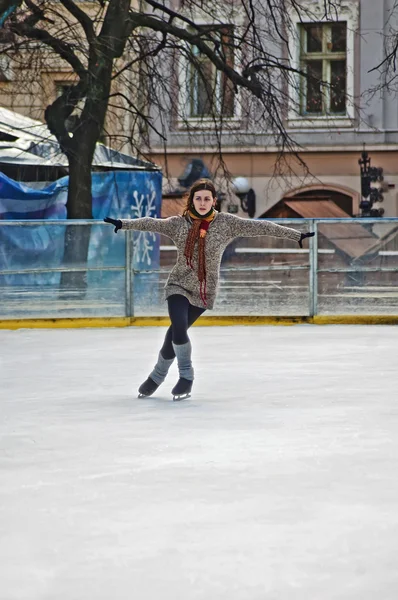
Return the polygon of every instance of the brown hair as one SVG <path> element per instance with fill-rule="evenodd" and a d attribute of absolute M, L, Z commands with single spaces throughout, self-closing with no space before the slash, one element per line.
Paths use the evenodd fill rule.
<path fill-rule="evenodd" d="M 186 205 L 184 209 L 183 215 L 184 217 L 193 206 L 193 198 L 196 192 L 202 190 L 209 190 L 212 194 L 213 198 L 216 198 L 216 190 L 214 185 L 211 180 L 207 179 L 200 179 L 193 184 L 190 189 L 186 198 Z"/>
<path fill-rule="evenodd" d="M 186 258 L 187 265 L 193 268 L 192 260 L 196 241 L 198 241 L 198 277 L 200 285 L 200 293 L 202 301 L 207 305 L 206 294 L 206 272 L 205 249 L 205 238 L 210 222 L 199 218 L 193 220 L 192 224 L 187 237 L 184 254 Z M 187 215 L 193 206 L 193 198 L 196 192 L 202 190 L 208 190 L 212 193 L 213 199 L 216 198 L 216 191 L 212 182 L 207 179 L 200 179 L 192 185 L 188 193 L 186 205 L 183 216 Z"/>

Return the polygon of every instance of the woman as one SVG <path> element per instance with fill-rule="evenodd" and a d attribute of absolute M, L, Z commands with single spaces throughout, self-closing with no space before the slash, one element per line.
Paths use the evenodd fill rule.
<path fill-rule="evenodd" d="M 115 234 L 120 229 L 130 229 L 155 232 L 165 235 L 175 243 L 178 252 L 176 264 L 172 270 L 165 286 L 165 291 L 171 323 L 160 351 L 156 365 L 146 381 L 139 388 L 139 397 L 152 395 L 164 380 L 175 357 L 177 357 L 179 379 L 172 391 L 174 401 L 189 397 L 193 385 L 194 375 L 191 358 L 191 345 L 187 332 L 189 328 L 203 313 L 207 308 L 212 310 L 217 292 L 221 259 L 224 251 L 228 244 L 238 237 L 252 237 L 262 235 L 287 238 L 297 241 L 301 248 L 303 239 L 315 234 L 302 232 L 266 221 L 249 220 L 215 210 L 216 192 L 214 185 L 210 180 L 203 179 L 196 182 L 191 188 L 188 194 L 186 207 L 182 216 L 176 216 L 164 219 L 148 217 L 116 220 L 105 217 L 105 222 L 115 225 Z"/>

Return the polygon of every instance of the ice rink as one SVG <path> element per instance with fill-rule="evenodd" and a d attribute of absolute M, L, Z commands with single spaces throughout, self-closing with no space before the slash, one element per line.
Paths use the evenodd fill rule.
<path fill-rule="evenodd" d="M 0 331 L 0 600 L 396 600 L 398 593 L 398 329 L 391 326 L 327 326 L 301 325 L 289 327 L 197 327 L 191 330 L 196 376 L 192 399 L 172 403 L 170 391 L 178 375 L 175 367 L 155 398 L 137 399 L 136 390 L 153 366 L 166 329 L 150 328 Z"/>

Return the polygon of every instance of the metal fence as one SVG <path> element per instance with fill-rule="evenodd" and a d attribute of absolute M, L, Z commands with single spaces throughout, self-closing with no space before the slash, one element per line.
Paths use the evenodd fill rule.
<path fill-rule="evenodd" d="M 280 224 L 315 233 L 314 237 L 304 243 L 306 247 L 301 249 L 293 241 L 265 236 L 253 238 L 239 238 L 227 248 L 221 265 L 220 290 L 213 314 L 223 315 L 300 316 L 351 314 L 398 315 L 398 218 L 378 219 L 349 219 L 277 220 Z M 100 221 L 0 221 L 0 319 L 81 317 L 162 316 L 167 313 L 163 295 L 163 287 L 176 256 L 176 249 L 161 237 L 159 249 L 152 245 L 152 258 L 138 255 L 145 252 L 145 234 L 129 231 L 114 234 L 112 227 Z M 82 230 L 86 232 L 89 243 L 87 260 L 79 259 L 79 252 L 64 254 L 65 240 L 82 239 Z"/>

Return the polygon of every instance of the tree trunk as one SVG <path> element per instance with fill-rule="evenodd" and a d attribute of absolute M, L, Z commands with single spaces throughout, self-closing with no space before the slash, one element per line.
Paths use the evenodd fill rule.
<path fill-rule="evenodd" d="M 87 144 L 68 157 L 69 163 L 69 180 L 67 210 L 67 219 L 92 219 L 92 194 L 91 187 L 92 183 L 91 170 L 91 165 L 95 147 L 96 141 L 95 138 L 89 148 Z"/>
<path fill-rule="evenodd" d="M 83 298 L 86 294 L 87 284 L 87 273 L 86 269 L 91 229 L 89 225 L 73 225 L 66 225 L 63 263 L 64 267 L 78 268 L 82 270 L 70 272 L 64 271 L 61 276 L 61 292 L 62 298 L 75 299 Z M 80 148 L 78 155 L 69 156 L 69 180 L 67 210 L 67 219 L 92 219 L 91 171 L 92 153 L 88 151 L 86 143 L 84 148 Z"/>
<path fill-rule="evenodd" d="M 90 82 L 87 89 L 87 95 L 84 107 L 72 136 L 65 129 L 59 132 L 61 146 L 68 159 L 69 165 L 69 179 L 67 209 L 67 219 L 92 219 L 91 166 L 97 141 L 104 123 L 108 103 L 112 72 L 112 59 L 103 54 L 99 57 L 94 53 L 90 61 Z M 63 272 L 61 278 L 61 292 L 63 297 L 81 298 L 85 296 L 87 285 L 87 261 L 91 229 L 90 225 L 67 225 L 63 264 L 65 268 L 72 267 L 80 270 L 73 272 Z M 56 102 L 52 105 L 62 111 L 62 106 L 56 107 Z M 56 116 L 55 111 L 52 116 L 53 122 Z M 64 103 L 68 101 L 64 97 Z"/>

